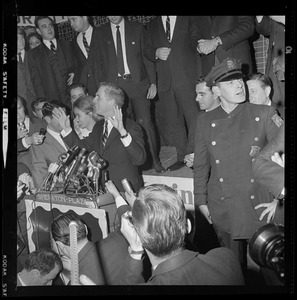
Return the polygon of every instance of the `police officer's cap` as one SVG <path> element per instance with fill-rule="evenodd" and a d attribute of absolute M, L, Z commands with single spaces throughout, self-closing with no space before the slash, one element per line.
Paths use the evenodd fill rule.
<path fill-rule="evenodd" d="M 205 80 L 208 86 L 210 87 L 214 85 L 218 82 L 230 81 L 230 80 L 242 78 L 244 77 L 244 75 L 241 71 L 241 63 L 238 59 L 230 58 L 228 57 L 220 63 L 212 68 L 210 72 L 206 75 Z"/>

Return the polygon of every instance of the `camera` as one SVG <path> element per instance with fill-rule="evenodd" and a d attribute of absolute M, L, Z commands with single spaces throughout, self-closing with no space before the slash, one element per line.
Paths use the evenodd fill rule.
<path fill-rule="evenodd" d="M 285 226 L 273 223 L 269 223 L 259 228 L 254 234 L 249 242 L 249 252 L 252 259 L 258 264 L 263 267 L 266 267 L 273 270 L 277 272 L 279 279 L 283 281 L 284 279 L 284 227 Z"/>

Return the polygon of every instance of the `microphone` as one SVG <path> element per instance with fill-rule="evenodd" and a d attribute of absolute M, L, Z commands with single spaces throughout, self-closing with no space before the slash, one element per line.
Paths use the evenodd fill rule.
<path fill-rule="evenodd" d="M 69 152 L 69 155 L 67 159 L 64 163 L 65 167 L 67 167 L 71 164 L 75 157 L 79 154 L 80 150 L 80 148 L 76 145 L 75 144 L 72 148 L 67 151 L 68 154 Z"/>
<path fill-rule="evenodd" d="M 100 155 L 95 151 L 93 151 L 89 154 L 88 159 L 91 163 L 91 164 L 99 169 L 102 169 L 106 167 L 107 165 L 106 159 L 105 161 L 101 156 L 100 158 Z"/>
<path fill-rule="evenodd" d="M 79 152 L 78 156 L 74 159 L 72 164 L 71 165 L 65 177 L 65 186 L 67 186 L 68 185 L 71 178 L 77 171 L 85 154 L 87 150 L 84 148 L 82 148 Z"/>

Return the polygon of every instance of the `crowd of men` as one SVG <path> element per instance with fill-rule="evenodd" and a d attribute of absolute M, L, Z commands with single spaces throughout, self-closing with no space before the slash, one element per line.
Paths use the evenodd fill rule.
<path fill-rule="evenodd" d="M 55 172 L 62 155 L 76 146 L 89 153 L 94 152 L 107 164 L 99 178 L 93 176 L 99 185 L 113 195 L 120 220 L 120 227 L 97 244 L 92 244 L 87 238 L 88 228 L 79 217 L 69 212 L 54 219 L 50 227 L 51 249 L 44 250 L 59 254 L 58 258 L 50 252 L 26 253 L 20 261 L 18 285 L 48 285 L 71 285 L 71 265 L 68 223 L 74 220 L 78 224 L 80 236 L 78 240 L 81 285 L 132 284 L 165 285 L 245 285 L 249 263 L 248 244 L 254 233 L 277 215 L 279 223 L 284 224 L 282 205 L 285 193 L 284 181 L 278 179 L 284 177 L 284 146 L 265 158 L 273 164 L 263 163 L 262 149 L 267 149 L 284 130 L 284 43 L 275 43 L 280 49 L 271 49 L 266 74 L 258 73 L 253 63 L 251 39 L 255 33 L 265 29 L 265 34 L 279 41 L 285 30 L 285 20 L 267 16 L 158 16 L 144 25 L 121 16 L 107 16 L 108 22 L 98 27 L 93 26 L 90 16 L 68 16 L 68 22 L 77 35 L 71 42 L 58 37 L 52 18 L 45 16 L 35 16 L 36 31 L 42 42 L 30 50 L 24 29 L 18 28 L 18 111 L 17 142 L 19 178 L 18 195 L 18 216 L 24 218 L 23 191 L 29 180 L 24 174 L 31 178 L 30 193 L 43 190 L 49 172 Z M 142 175 L 143 165 L 160 174 L 186 167 L 193 169 L 193 176 L 195 216 L 200 213 L 214 230 L 220 246 L 200 254 L 195 239 L 187 234 L 192 230 L 199 231 L 195 222 L 189 222 L 183 201 L 173 189 L 164 185 L 144 186 Z M 159 158 L 160 145 L 175 146 L 177 161 L 165 169 Z M 259 266 L 266 285 L 284 285 L 275 272 Z M 133 191 L 130 195 L 121 184 L 124 178 L 128 179 Z M 26 235 L 26 220 L 19 224 L 20 235 Z M 87 174 L 92 163 L 88 160 L 80 171 Z M 277 180 L 271 177 L 270 168 L 278 169 Z M 45 271 L 38 264 L 51 264 Z M 275 181 L 279 183 L 276 190 Z"/>

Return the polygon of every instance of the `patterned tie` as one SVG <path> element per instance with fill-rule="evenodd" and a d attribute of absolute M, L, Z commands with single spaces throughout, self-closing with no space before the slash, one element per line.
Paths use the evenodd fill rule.
<path fill-rule="evenodd" d="M 85 35 L 86 34 L 84 31 L 83 36 L 83 43 L 87 53 L 87 58 L 89 54 L 89 50 L 90 48 L 87 42 Z"/>
<path fill-rule="evenodd" d="M 170 42 L 170 20 L 169 16 L 167 16 L 166 21 L 166 36 L 168 41 Z"/>
<path fill-rule="evenodd" d="M 52 52 L 53 50 L 54 54 L 56 49 L 54 44 L 53 41 L 50 41 L 50 48 Z"/>
<path fill-rule="evenodd" d="M 108 120 L 105 120 L 104 127 L 104 132 L 102 138 L 102 144 L 104 148 L 108 137 Z"/>
<path fill-rule="evenodd" d="M 121 76 L 122 75 L 125 73 L 123 57 L 122 47 L 121 38 L 121 34 L 119 30 L 120 25 L 116 26 L 117 30 L 116 34 L 117 40 L 117 56 L 118 72 Z"/>
<path fill-rule="evenodd" d="M 19 61 L 22 65 L 23 62 L 21 54 L 21 52 L 18 53 L 19 59 Z"/>

